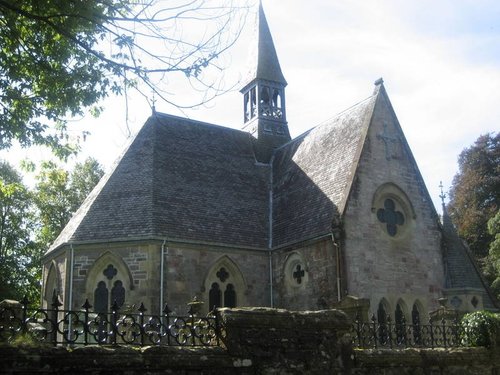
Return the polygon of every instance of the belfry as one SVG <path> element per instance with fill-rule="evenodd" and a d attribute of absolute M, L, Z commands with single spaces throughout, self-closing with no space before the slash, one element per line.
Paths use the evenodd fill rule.
<path fill-rule="evenodd" d="M 258 161 L 268 163 L 274 149 L 291 140 L 286 119 L 285 90 L 287 83 L 281 70 L 275 47 L 263 9 L 260 1 L 256 25 L 256 35 L 254 48 L 251 54 L 251 65 L 246 85 L 240 90 L 244 97 L 244 128 L 257 138 L 256 147 L 256 157 Z"/>

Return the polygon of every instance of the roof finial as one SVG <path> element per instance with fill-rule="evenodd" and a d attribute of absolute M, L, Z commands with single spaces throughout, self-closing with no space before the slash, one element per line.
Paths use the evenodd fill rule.
<path fill-rule="evenodd" d="M 153 90 L 153 94 L 151 102 L 152 104 L 152 115 L 155 115 L 156 114 L 156 110 L 155 106 L 156 102 L 155 93 Z"/>
<path fill-rule="evenodd" d="M 441 198 L 443 208 L 445 207 L 445 203 L 444 201 L 446 197 L 446 193 L 444 193 L 443 186 L 443 184 L 441 180 L 440 183 L 439 187 L 441 192 L 439 196 L 439 198 Z"/>
<path fill-rule="evenodd" d="M 373 83 L 377 86 L 381 85 L 385 82 L 384 81 L 382 77 L 378 79 Z"/>

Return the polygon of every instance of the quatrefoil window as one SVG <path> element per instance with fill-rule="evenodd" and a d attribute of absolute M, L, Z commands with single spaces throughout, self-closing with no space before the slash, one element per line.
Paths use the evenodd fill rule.
<path fill-rule="evenodd" d="M 392 199 L 388 198 L 384 202 L 384 208 L 377 209 L 377 216 L 378 220 L 386 225 L 386 229 L 388 234 L 393 237 L 396 236 L 398 230 L 398 226 L 404 226 L 405 220 L 403 213 L 397 210 L 395 202 Z"/>

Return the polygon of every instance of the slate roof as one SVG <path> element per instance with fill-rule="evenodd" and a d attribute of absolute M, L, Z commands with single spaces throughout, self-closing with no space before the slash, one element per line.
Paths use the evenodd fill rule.
<path fill-rule="evenodd" d="M 52 246 L 51 250 L 67 242 L 105 241 L 150 238 L 169 238 L 263 248 L 268 245 L 268 195 L 269 167 L 260 165 L 254 159 L 251 135 L 246 132 L 162 114 L 158 114 L 149 118 L 114 168 L 96 187 Z"/>
<path fill-rule="evenodd" d="M 378 91 L 374 95 L 283 146 L 275 152 L 273 163 L 273 246 L 278 246 L 303 240 L 331 232 L 333 218 L 335 214 L 342 214 L 364 140 L 372 115 Z"/>
<path fill-rule="evenodd" d="M 490 293 L 487 285 L 483 280 L 468 247 L 465 244 L 459 237 L 457 232 L 448 214 L 445 206 L 443 204 L 443 224 L 442 229 L 445 254 L 446 276 L 446 288 L 453 289 L 460 289 L 473 288 L 483 290 L 487 292 L 483 297 L 484 308 L 491 309 L 495 308 L 496 301 Z"/>
<path fill-rule="evenodd" d="M 287 85 L 287 83 L 281 69 L 274 44 L 273 40 L 265 14 L 263 10 L 262 3 L 260 3 L 256 22 L 255 24 L 257 37 L 254 40 L 250 48 L 249 71 L 245 81 L 245 88 L 256 79 L 271 81 Z"/>
<path fill-rule="evenodd" d="M 162 238 L 265 249 L 331 232 L 332 215 L 342 211 L 376 99 L 375 95 L 286 144 L 276 151 L 271 167 L 256 162 L 253 149 L 254 138 L 247 132 L 163 114 L 151 116 L 110 172 L 98 184 L 51 247 L 49 252 L 66 243 L 80 243 Z M 271 180 L 273 184 L 272 204 L 269 195 Z M 269 241 L 270 232 L 273 232 L 273 242 Z M 270 228 L 271 211 L 274 223 Z"/>

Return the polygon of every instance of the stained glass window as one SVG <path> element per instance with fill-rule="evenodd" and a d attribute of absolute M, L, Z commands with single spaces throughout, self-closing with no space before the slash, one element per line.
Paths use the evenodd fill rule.
<path fill-rule="evenodd" d="M 396 206 L 394 201 L 389 198 L 384 200 L 384 208 L 378 209 L 377 213 L 377 217 L 379 221 L 386 224 L 387 233 L 391 236 L 395 236 L 397 234 L 398 226 L 402 226 L 404 224 L 405 220 L 404 216 L 402 212 L 396 210 Z"/>

